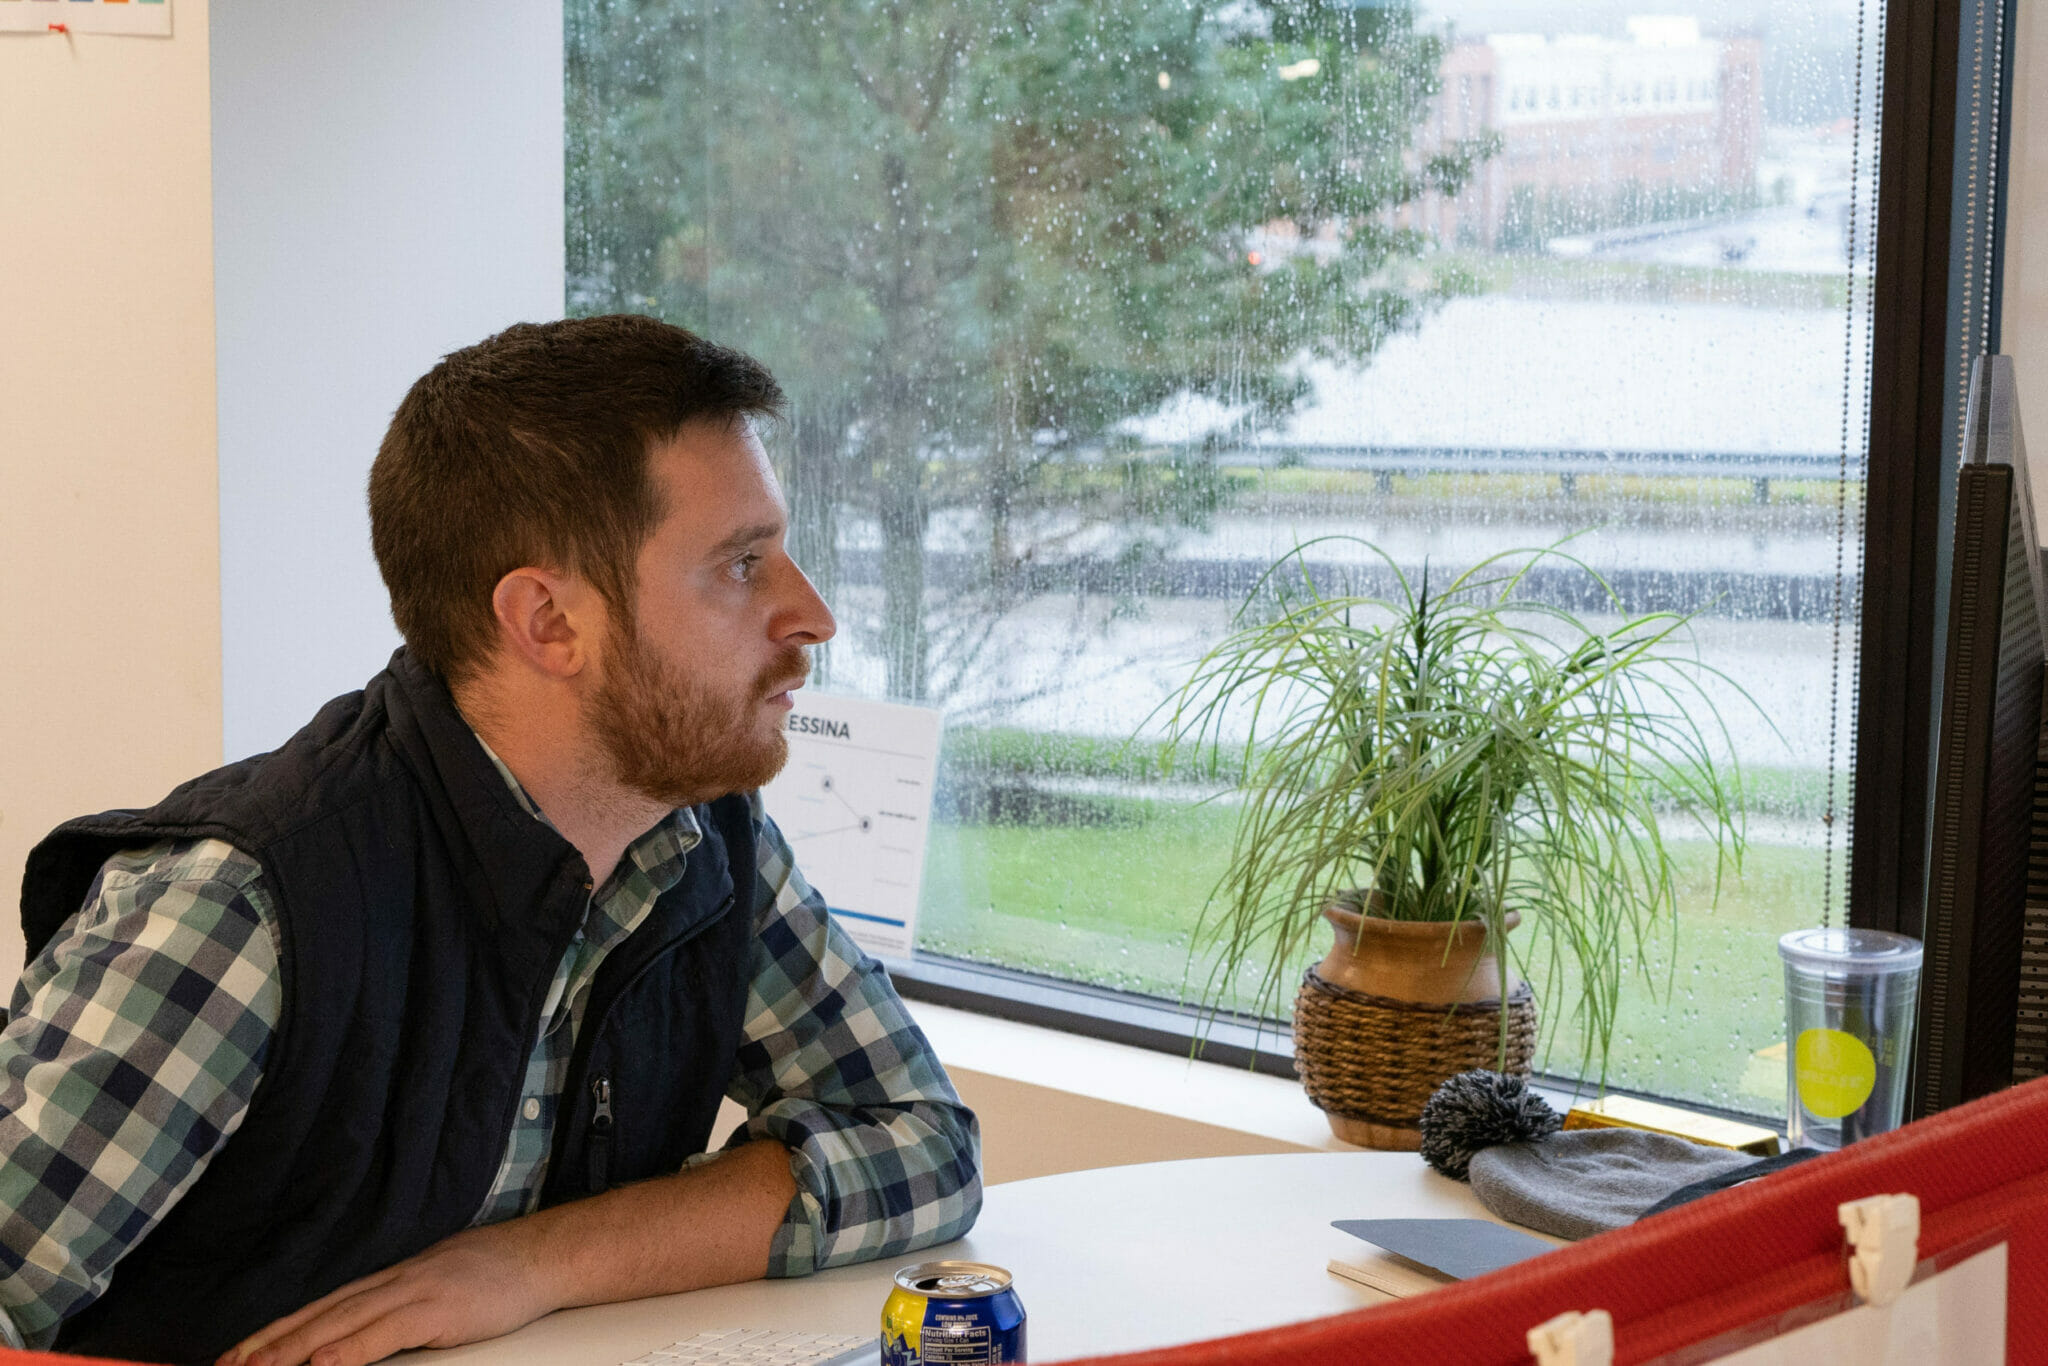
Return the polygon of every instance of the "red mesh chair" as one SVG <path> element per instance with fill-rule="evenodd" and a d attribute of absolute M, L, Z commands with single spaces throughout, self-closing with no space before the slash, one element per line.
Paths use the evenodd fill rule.
<path fill-rule="evenodd" d="M 2048 1362 L 2048 1078 L 1995 1095 L 1518 1266 L 1408 1300 L 1320 1320 L 1182 1347 L 1097 1359 L 1121 1366 L 1428 1366 L 1526 1366 L 1528 1330 L 1566 1311 L 1604 1309 L 1613 1317 L 1616 1363 L 1642 1362 L 1777 1318 L 1850 1308 L 1840 1203 L 1874 1195 L 1910 1192 L 1921 1201 L 1919 1256 L 1923 1261 L 2001 1241 L 2008 1245 L 2007 1362 Z"/>

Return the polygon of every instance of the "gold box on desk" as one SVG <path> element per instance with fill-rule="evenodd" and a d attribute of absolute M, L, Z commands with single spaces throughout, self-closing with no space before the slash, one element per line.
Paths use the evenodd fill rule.
<path fill-rule="evenodd" d="M 1610 1095 L 1597 1100 L 1578 1103 L 1567 1113 L 1562 1126 L 1567 1130 L 1626 1127 L 1673 1135 L 1707 1145 L 1731 1149 L 1759 1156 L 1776 1156 L 1781 1150 L 1780 1135 L 1764 1127 L 1698 1114 L 1676 1107 L 1630 1097 Z"/>

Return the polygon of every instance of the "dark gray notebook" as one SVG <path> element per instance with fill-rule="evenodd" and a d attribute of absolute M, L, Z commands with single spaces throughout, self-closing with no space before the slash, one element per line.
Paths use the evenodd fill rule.
<path fill-rule="evenodd" d="M 1533 1235 L 1484 1219 L 1372 1219 L 1332 1221 L 1334 1227 L 1408 1260 L 1460 1280 L 1475 1277 L 1553 1250 L 1553 1245 Z"/>

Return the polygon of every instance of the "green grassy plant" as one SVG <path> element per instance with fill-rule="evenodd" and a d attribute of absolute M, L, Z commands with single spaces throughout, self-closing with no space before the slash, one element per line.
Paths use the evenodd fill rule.
<path fill-rule="evenodd" d="M 1662 825 L 1679 815 L 1715 850 L 1714 888 L 1740 860 L 1744 835 L 1739 784 L 1713 758 L 1729 748 L 1681 615 L 1627 616 L 1607 589 L 1619 626 L 1597 632 L 1570 611 L 1516 597 L 1532 564 L 1561 561 L 1599 578 L 1559 547 L 1490 557 L 1438 590 L 1412 582 L 1374 546 L 1399 588 L 1391 599 L 1326 592 L 1309 571 L 1309 542 L 1270 567 L 1239 612 L 1232 633 L 1206 655 L 1168 707 L 1166 761 L 1237 773 L 1244 800 L 1228 867 L 1203 909 L 1189 959 L 1208 958 L 1204 1002 L 1276 1015 L 1330 901 L 1371 902 L 1373 913 L 1402 921 L 1483 921 L 1500 944 L 1510 910 L 1531 923 L 1535 948 L 1515 947 L 1515 960 L 1550 1005 L 1570 980 L 1572 1033 L 1604 1076 L 1627 967 L 1649 961 L 1648 939 L 1676 916 L 1677 884 Z M 1240 1002 L 1237 983 L 1257 959 L 1252 1001 Z"/>

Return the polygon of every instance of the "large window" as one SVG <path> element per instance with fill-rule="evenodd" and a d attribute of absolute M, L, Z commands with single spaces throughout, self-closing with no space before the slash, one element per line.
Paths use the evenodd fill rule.
<path fill-rule="evenodd" d="M 1226 791 L 1158 769 L 1156 715 L 1268 562 L 1319 536 L 1362 537 L 1409 572 L 1449 575 L 1495 552 L 1569 542 L 1633 610 L 1684 611 L 1749 813 L 1745 863 L 1717 889 L 1714 851 L 1673 822 L 1684 883 L 1678 917 L 1632 967 L 1610 1081 L 1761 1113 L 1783 1103 L 1778 935 L 1841 910 L 1861 548 L 1878 35 L 1854 5 L 1814 0 L 1635 18 L 1606 4 L 1127 0 L 797 0 L 570 0 L 568 211 L 572 312 L 650 311 L 751 350 L 775 368 L 794 400 L 777 452 L 793 502 L 795 550 L 843 622 L 821 659 L 820 686 L 942 707 L 948 734 L 923 913 L 923 951 L 1172 998 L 1189 975 L 1191 930 L 1230 852 L 1236 810 Z M 1561 575 L 1543 591 L 1602 616 L 1583 584 Z M 1327 541 L 1310 558 L 1363 571 L 1362 551 Z M 1578 1041 L 1563 1020 L 1551 1065 L 1575 1066 Z"/>

